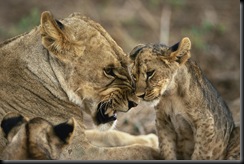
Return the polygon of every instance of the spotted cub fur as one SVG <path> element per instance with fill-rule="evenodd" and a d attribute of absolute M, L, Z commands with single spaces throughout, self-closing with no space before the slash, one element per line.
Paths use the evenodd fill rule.
<path fill-rule="evenodd" d="M 183 159 L 202 160 L 206 159 L 209 160 L 226 159 L 229 150 L 234 148 L 228 148 L 229 141 L 234 128 L 235 127 L 231 112 L 222 97 L 206 77 L 196 63 L 190 60 L 190 56 L 191 42 L 189 38 L 185 37 L 179 42 L 172 46 L 168 46 L 161 44 L 155 44 L 139 45 L 133 49 L 130 55 L 133 62 L 131 69 L 132 74 L 136 83 L 136 95 L 142 99 L 143 101 L 155 106 L 156 114 L 156 124 L 161 154 L 167 160 Z"/>

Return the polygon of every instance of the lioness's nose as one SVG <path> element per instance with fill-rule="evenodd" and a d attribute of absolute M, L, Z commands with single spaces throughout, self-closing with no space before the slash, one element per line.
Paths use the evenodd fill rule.
<path fill-rule="evenodd" d="M 129 99 L 128 104 L 128 108 L 130 109 L 137 106 L 138 104 L 133 101 L 130 101 Z"/>

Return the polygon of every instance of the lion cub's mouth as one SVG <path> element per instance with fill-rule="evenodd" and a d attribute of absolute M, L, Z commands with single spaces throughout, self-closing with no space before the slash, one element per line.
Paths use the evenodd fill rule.
<path fill-rule="evenodd" d="M 113 121 L 115 121 L 117 119 L 117 115 L 116 111 L 111 108 L 111 101 L 107 101 L 105 102 L 100 102 L 98 105 L 96 117 L 98 124 L 104 123 L 103 124 Z"/>

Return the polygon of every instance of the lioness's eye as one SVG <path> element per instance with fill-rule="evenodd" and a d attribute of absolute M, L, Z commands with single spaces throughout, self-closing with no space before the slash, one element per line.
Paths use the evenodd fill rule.
<path fill-rule="evenodd" d="M 108 67 L 110 68 L 106 68 L 105 67 L 104 72 L 106 76 L 109 76 L 112 77 L 110 76 L 114 77 L 115 75 L 113 71 L 113 68 Z"/>
<path fill-rule="evenodd" d="M 148 80 L 149 79 L 154 75 L 155 71 L 156 70 L 154 70 L 146 72 L 147 76 Z"/>

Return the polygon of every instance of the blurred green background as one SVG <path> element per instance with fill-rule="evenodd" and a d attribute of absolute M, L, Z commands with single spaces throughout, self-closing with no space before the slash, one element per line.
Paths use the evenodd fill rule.
<path fill-rule="evenodd" d="M 162 43 L 171 45 L 179 41 L 182 37 L 187 36 L 192 40 L 192 59 L 198 62 L 205 74 L 215 86 L 230 106 L 237 120 L 239 119 L 240 107 L 240 0 L 38 0 L 0 0 L 0 42 L 6 39 L 30 30 L 37 25 L 39 25 L 41 13 L 46 10 L 51 11 L 56 18 L 61 18 L 66 17 L 73 12 L 79 12 L 100 23 L 123 49 L 127 54 L 135 46 L 140 43 Z M 155 132 L 154 127 L 154 111 L 149 108 L 142 110 L 143 106 L 139 106 L 136 110 L 132 110 L 127 114 L 121 114 L 120 122 L 117 128 L 136 134 L 143 134 L 151 132 Z"/>

